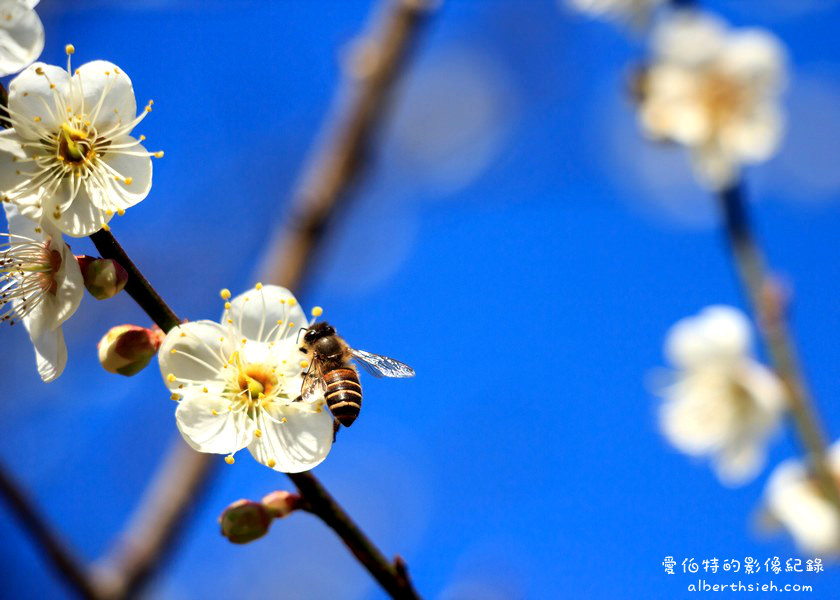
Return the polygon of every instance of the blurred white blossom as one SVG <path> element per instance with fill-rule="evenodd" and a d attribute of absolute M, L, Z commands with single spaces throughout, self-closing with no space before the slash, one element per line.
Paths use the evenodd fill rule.
<path fill-rule="evenodd" d="M 840 520 L 836 511 L 822 493 L 816 480 L 808 474 L 806 467 L 799 461 L 791 459 L 780 463 L 769 478 L 765 492 L 767 508 L 772 518 L 782 524 L 789 532 L 802 552 L 821 555 L 840 553 Z M 829 465 L 836 478 L 840 479 L 840 442 L 835 442 L 828 453 Z"/>
<path fill-rule="evenodd" d="M 39 0 L 0 0 L 0 76 L 16 73 L 31 63 L 39 57 L 44 47 L 44 30 L 43 25 L 37 14 L 33 9 Z"/>
<path fill-rule="evenodd" d="M 704 309 L 699 315 L 684 319 L 675 324 L 668 333 L 665 345 L 666 356 L 676 369 L 674 380 L 660 391 L 664 399 L 659 412 L 661 430 L 668 441 L 681 451 L 692 456 L 709 456 L 720 480 L 725 484 L 734 485 L 747 481 L 756 475 L 764 463 L 766 442 L 778 423 L 784 407 L 783 388 L 772 373 L 753 359 L 750 353 L 751 334 L 749 321 L 739 310 L 725 306 L 714 306 Z"/>
<path fill-rule="evenodd" d="M 757 29 L 730 30 L 724 22 L 712 16 L 693 11 L 675 11 L 657 25 L 653 34 L 652 63 L 640 72 L 638 83 L 640 121 L 646 133 L 654 139 L 681 143 L 690 150 L 695 172 L 703 183 L 715 189 L 726 187 L 738 177 L 740 165 L 765 161 L 778 149 L 784 127 L 784 117 L 779 104 L 779 96 L 786 82 L 786 60 L 784 48 L 771 33 Z"/>
<path fill-rule="evenodd" d="M 25 216 L 42 223 L 51 223 L 67 235 L 78 237 L 90 235 L 104 226 L 115 213 L 119 213 L 143 200 L 151 189 L 152 173 L 151 156 L 162 156 L 163 152 L 149 153 L 140 143 L 145 137 L 135 138 L 128 134 L 151 110 L 151 101 L 138 117 L 134 92 L 130 78 L 114 64 L 99 60 L 84 64 L 72 74 L 68 57 L 67 70 L 39 62 L 31 65 L 11 82 L 9 92 L 9 117 L 12 127 L 0 133 L 0 188 L 7 199 L 18 205 Z M 73 46 L 67 46 L 68 55 L 73 53 Z"/>
<path fill-rule="evenodd" d="M 178 428 L 186 441 L 197 451 L 229 455 L 226 460 L 232 464 L 234 453 L 246 447 L 260 463 L 281 472 L 299 472 L 313 468 L 325 458 L 331 447 L 333 436 L 333 418 L 325 406 L 322 392 L 309 401 L 299 398 L 305 366 L 296 339 L 300 329 L 310 324 L 291 292 L 282 287 L 258 285 L 227 303 L 220 324 L 206 320 L 189 322 L 172 329 L 167 335 L 159 351 L 159 364 L 165 381 L 178 405 L 175 416 Z M 231 294 L 225 289 L 221 294 L 226 300 Z"/>
<path fill-rule="evenodd" d="M 664 4 L 668 0 L 567 0 L 568 4 L 575 10 L 595 16 L 604 16 L 622 19 L 628 19 L 637 23 L 647 21 L 655 8 Z"/>
<path fill-rule="evenodd" d="M 80 304 L 84 290 L 84 282 L 78 262 L 61 236 L 60 232 L 49 224 L 40 225 L 21 215 L 16 206 L 4 204 L 9 230 L 6 241 L 0 245 L 0 320 L 12 323 L 20 321 L 28 331 L 35 350 L 38 371 L 44 382 L 50 382 L 61 374 L 67 362 L 67 352 L 61 325 L 74 314 Z"/>

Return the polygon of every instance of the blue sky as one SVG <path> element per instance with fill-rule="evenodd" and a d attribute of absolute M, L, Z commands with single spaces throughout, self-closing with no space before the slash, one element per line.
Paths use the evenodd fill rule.
<path fill-rule="evenodd" d="M 663 574 L 663 558 L 798 557 L 787 537 L 756 532 L 756 514 L 769 468 L 744 488 L 724 489 L 706 465 L 677 454 L 659 436 L 648 374 L 664 364 L 660 346 L 670 324 L 712 303 L 743 305 L 708 196 L 696 186 L 680 150 L 652 148 L 642 141 L 623 91 L 630 63 L 643 55 L 643 43 L 609 25 L 571 15 L 552 0 L 465 0 L 449 2 L 423 38 L 369 172 L 329 236 L 300 301 L 318 306 L 353 346 L 403 359 L 419 373 L 411 381 L 365 380 L 365 409 L 315 472 L 385 552 L 405 556 L 417 587 L 428 598 L 681 597 L 692 577 Z M 65 43 L 74 43 L 76 64 L 99 58 L 114 61 L 132 78 L 140 104 L 153 97 L 156 108 L 140 127 L 152 149 L 163 148 L 150 197 L 113 224 L 113 232 L 176 311 L 189 319 L 218 317 L 220 287 L 238 292 L 252 285 L 264 250 L 327 110 L 339 75 L 337 58 L 367 19 L 370 2 L 330 0 L 41 1 L 47 37 L 43 60 L 61 65 Z M 81 555 L 92 560 L 105 552 L 176 432 L 172 405 L 155 367 L 129 379 L 102 372 L 94 345 L 111 325 L 148 322 L 127 296 L 100 303 L 89 297 L 65 330 L 71 355 L 65 375 L 48 387 L 39 382 L 24 332 L 5 329 L 0 435 L 1 456 Z M 840 435 L 840 337 L 838 231 L 840 224 L 840 81 L 839 2 L 705 1 L 736 25 L 766 25 L 788 45 L 792 69 L 789 135 L 777 158 L 746 173 L 758 231 L 776 268 L 795 289 L 793 323 L 811 386 L 833 437 Z M 232 546 L 217 534 L 216 515 L 231 501 L 289 487 L 287 480 L 243 456 L 232 466 L 223 465 L 188 528 L 184 543 L 149 589 L 153 598 L 381 598 L 381 592 L 324 525 L 303 514 L 275 524 L 269 536 L 249 546 Z M 65 591 L 4 511 L 0 520 L 0 580 L 8 596 L 61 598 Z M 812 583 L 815 598 L 833 598 L 840 572 L 775 576 L 776 583 Z M 771 465 L 797 453 L 796 441 L 785 428 L 770 448 Z M 78 240 L 73 251 L 93 253 L 88 240 Z"/>

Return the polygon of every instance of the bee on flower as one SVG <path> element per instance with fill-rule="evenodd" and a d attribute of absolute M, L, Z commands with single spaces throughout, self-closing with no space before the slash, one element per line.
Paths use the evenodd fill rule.
<path fill-rule="evenodd" d="M 72 72 L 70 62 L 74 48 L 67 46 L 68 62 L 66 69 L 40 63 L 32 64 L 10 83 L 7 117 L 12 126 L 0 135 L 0 190 L 6 199 L 19 206 L 24 215 L 40 223 L 49 223 L 68 235 L 75 237 L 87 236 L 103 228 L 112 217 L 143 200 L 150 191 L 152 178 L 151 156 L 161 157 L 163 152 L 150 153 L 142 145 L 145 136 L 131 137 L 130 132 L 151 110 L 151 101 L 138 116 L 134 92 L 130 78 L 113 63 L 98 60 L 87 63 Z"/>
<path fill-rule="evenodd" d="M 28 332 L 35 350 L 38 371 L 44 382 L 50 382 L 61 374 L 67 362 L 67 352 L 61 325 L 75 313 L 84 293 L 84 281 L 78 262 L 58 230 L 48 223 L 40 225 L 21 215 L 16 206 L 4 204 L 9 230 L 4 243 L 0 244 L 0 322 L 14 323 L 21 322 Z"/>
<path fill-rule="evenodd" d="M 34 9 L 40 0 L 0 0 L 0 50 L 0 76 L 10 75 L 19 71 L 37 59 L 40 55 L 44 46 L 44 29 L 41 21 Z"/>
<path fill-rule="evenodd" d="M 297 338 L 301 329 L 309 325 L 304 312 L 292 294 L 284 287 L 258 285 L 230 301 L 230 291 L 222 290 L 225 307 L 220 324 L 207 320 L 186 323 L 170 330 L 158 353 L 162 376 L 178 405 L 175 413 L 178 429 L 189 445 L 200 452 L 224 454 L 228 463 L 234 463 L 233 453 L 247 447 L 257 461 L 277 471 L 298 472 L 313 468 L 327 456 L 333 442 L 333 418 L 326 406 L 322 391 L 304 399 L 300 393 L 308 364 L 302 358 Z"/>
<path fill-rule="evenodd" d="M 766 506 L 770 517 L 783 526 L 792 536 L 797 545 L 803 553 L 822 555 L 840 555 L 840 518 L 832 504 L 827 500 L 815 478 L 809 475 L 807 468 L 799 460 L 789 459 L 776 467 L 768 480 L 765 492 Z M 840 480 L 840 442 L 835 442 L 828 451 L 827 462 L 836 480 Z"/>
<path fill-rule="evenodd" d="M 755 476 L 764 463 L 767 441 L 779 423 L 785 404 L 783 388 L 775 376 L 752 357 L 750 352 L 751 336 L 749 320 L 739 311 L 727 306 L 714 306 L 704 309 L 699 315 L 684 319 L 675 324 L 668 333 L 665 345 L 665 354 L 675 369 L 671 383 L 658 390 L 664 400 L 659 409 L 660 427 L 667 440 L 680 451 L 692 456 L 709 457 L 716 473 L 722 482 L 729 485 L 744 483 Z"/>
<path fill-rule="evenodd" d="M 696 175 L 701 182 L 715 190 L 726 188 L 737 180 L 742 165 L 762 162 L 771 157 L 780 145 L 784 127 L 784 116 L 778 102 L 786 80 L 786 63 L 784 47 L 771 33 L 758 29 L 731 30 L 720 19 L 695 11 L 674 11 L 657 26 L 653 33 L 652 61 L 639 74 L 636 84 L 639 118 L 645 132 L 651 139 L 678 143 L 688 147 Z"/>

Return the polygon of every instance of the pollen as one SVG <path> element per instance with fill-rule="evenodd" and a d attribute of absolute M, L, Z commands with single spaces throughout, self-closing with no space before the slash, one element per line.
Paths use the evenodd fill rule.
<path fill-rule="evenodd" d="M 117 212 L 118 216 L 124 216 L 125 214 L 125 210 L 123 209 L 118 209 Z"/>
<path fill-rule="evenodd" d="M 67 55 L 71 55 L 75 53 L 75 48 L 73 44 L 67 44 L 65 47 L 65 51 Z"/>
<path fill-rule="evenodd" d="M 279 326 L 283 324 L 283 323 L 282 319 L 281 319 L 277 321 L 277 325 Z"/>
<path fill-rule="evenodd" d="M 176 401 L 180 399 L 180 395 L 175 393 L 173 393 L 170 398 L 172 399 L 170 400 Z"/>
<path fill-rule="evenodd" d="M 129 176 L 124 179 L 125 184 L 127 185 L 131 185 L 133 182 L 133 178 Z"/>
<path fill-rule="evenodd" d="M 35 118 L 34 116 L 34 121 L 37 122 L 41 122 L 41 120 L 42 120 L 40 116 L 36 116 Z"/>
<path fill-rule="evenodd" d="M 256 429 L 254 433 L 254 434 L 257 438 L 261 438 L 262 436 L 262 432 L 260 429 Z"/>
<path fill-rule="evenodd" d="M 289 306 L 294 306 L 296 305 L 296 301 L 295 298 L 289 298 L 288 302 Z"/>
<path fill-rule="evenodd" d="M 231 465 L 234 464 L 235 460 L 233 455 L 228 455 L 224 459 L 226 463 Z"/>
<path fill-rule="evenodd" d="M 261 290 L 263 288 L 263 284 L 261 282 L 257 282 L 255 286 L 256 291 L 257 290 Z"/>
<path fill-rule="evenodd" d="M 227 300 L 231 297 L 231 293 L 229 289 L 225 288 L 220 291 L 220 295 L 223 300 Z"/>
<path fill-rule="evenodd" d="M 211 409 L 211 414 L 215 416 L 218 416 L 218 412 L 214 409 Z"/>
<path fill-rule="evenodd" d="M 224 306 L 226 310 L 230 310 L 231 308 L 231 304 L 230 302 L 226 302 Z"/>
<path fill-rule="evenodd" d="M 301 360 L 299 364 L 302 369 L 304 369 L 308 367 L 309 365 L 308 361 L 304 360 Z"/>
<path fill-rule="evenodd" d="M 153 154 L 153 156 L 156 158 L 162 158 L 164 155 L 164 151 L 158 151 Z"/>
<path fill-rule="evenodd" d="M 208 389 L 207 387 L 203 387 L 202 389 L 203 393 L 208 393 Z"/>
<path fill-rule="evenodd" d="M 287 418 L 286 417 L 282 417 L 281 419 L 281 423 L 285 423 L 287 422 Z"/>
<path fill-rule="evenodd" d="M 171 351 L 171 354 L 175 354 L 177 353 L 177 349 L 173 348 Z"/>
<path fill-rule="evenodd" d="M 176 380 L 176 378 L 174 374 L 170 373 L 167 376 L 167 381 L 171 383 L 175 382 Z"/>
<path fill-rule="evenodd" d="M 274 468 L 276 465 L 276 461 L 273 459 L 269 459 L 267 462 L 267 466 L 270 468 Z"/>
<path fill-rule="evenodd" d="M 319 306 L 314 306 L 311 311 L 311 315 L 314 317 L 318 317 L 322 315 L 323 313 L 323 308 Z"/>

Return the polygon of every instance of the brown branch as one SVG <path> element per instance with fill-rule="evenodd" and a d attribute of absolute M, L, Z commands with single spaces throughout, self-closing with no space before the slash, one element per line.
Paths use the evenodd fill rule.
<path fill-rule="evenodd" d="M 44 552 L 57 572 L 79 596 L 84 598 L 97 599 L 101 597 L 88 576 L 84 565 L 77 561 L 74 555 L 52 530 L 35 507 L 33 499 L 24 494 L 21 488 L 4 468 L 0 467 L 0 495 L 6 502 L 11 510 L 17 516 L 17 521 Z"/>
<path fill-rule="evenodd" d="M 758 328 L 775 371 L 785 388 L 790 412 L 799 435 L 807 453 L 809 462 L 824 495 L 840 515 L 840 494 L 826 457 L 826 438 L 821 428 L 816 407 L 805 382 L 794 341 L 787 323 L 785 302 L 782 292 L 768 272 L 764 255 L 752 232 L 741 185 L 735 185 L 720 193 L 720 200 L 727 237 L 740 281 L 757 317 Z"/>

